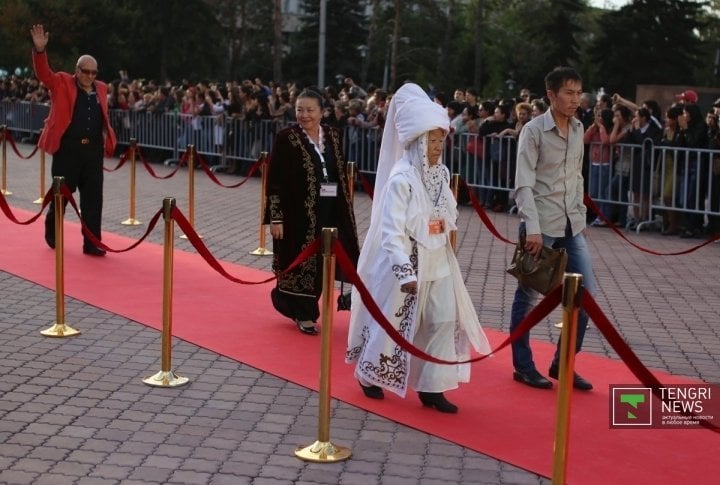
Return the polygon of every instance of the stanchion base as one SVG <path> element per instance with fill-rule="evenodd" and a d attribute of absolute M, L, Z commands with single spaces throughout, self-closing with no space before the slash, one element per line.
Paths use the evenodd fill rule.
<path fill-rule="evenodd" d="M 350 458 L 351 454 L 350 449 L 333 445 L 331 442 L 325 442 L 317 441 L 308 447 L 298 447 L 295 451 L 295 456 L 304 461 L 317 462 L 325 463 L 342 461 Z"/>
<path fill-rule="evenodd" d="M 172 371 L 160 371 L 152 376 L 143 379 L 143 382 L 148 385 L 158 387 L 177 387 L 188 383 L 190 378 L 178 376 Z"/>
<path fill-rule="evenodd" d="M 48 337 L 60 338 L 65 337 L 69 337 L 77 335 L 81 333 L 80 331 L 73 328 L 67 325 L 63 324 L 59 324 L 55 323 L 53 326 L 45 330 L 40 331 L 41 334 Z"/>
<path fill-rule="evenodd" d="M 260 256 L 273 255 L 273 252 L 263 247 L 258 247 L 258 248 L 254 250 L 249 252 L 250 255 L 256 255 Z"/>
<path fill-rule="evenodd" d="M 1 189 L 0 192 L 3 194 L 1 195 L 9 196 L 7 195 L 12 195 L 12 192 L 8 190 L 4 189 Z"/>
<path fill-rule="evenodd" d="M 182 239 L 186 239 L 186 240 L 188 239 L 187 235 L 183 234 L 179 237 Z M 203 236 L 199 234 L 197 234 L 197 235 L 201 240 Z"/>
<path fill-rule="evenodd" d="M 39 198 L 33 201 L 33 204 L 42 204 L 44 202 L 44 198 L 42 197 L 40 198 Z"/>
<path fill-rule="evenodd" d="M 563 322 L 561 321 L 553 325 L 557 328 L 562 328 L 563 326 Z M 586 326 L 586 329 L 590 328 L 590 326 L 588 323 Z"/>
<path fill-rule="evenodd" d="M 129 218 L 121 222 L 122 225 L 140 225 L 143 223 L 142 222 L 136 219 L 132 218 Z"/>

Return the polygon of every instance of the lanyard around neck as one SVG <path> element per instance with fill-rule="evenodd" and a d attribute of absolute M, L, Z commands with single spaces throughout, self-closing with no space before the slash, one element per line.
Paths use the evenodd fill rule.
<path fill-rule="evenodd" d="M 317 145 L 304 128 L 303 131 L 307 137 L 320 159 L 324 181 L 327 182 L 328 180 L 328 173 L 325 160 L 323 153 L 322 146 L 324 145 L 323 141 L 324 137 L 324 133 L 321 125 L 319 128 L 319 134 L 320 146 Z"/>

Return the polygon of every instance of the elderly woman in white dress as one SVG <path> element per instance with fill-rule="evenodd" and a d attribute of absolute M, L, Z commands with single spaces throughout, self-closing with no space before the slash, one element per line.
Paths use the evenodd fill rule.
<path fill-rule="evenodd" d="M 446 110 L 432 102 L 419 86 L 406 83 L 393 97 L 389 108 L 381 146 L 370 225 L 358 262 L 358 273 L 385 316 L 405 339 L 429 355 L 448 361 L 460 361 L 469 359 L 471 347 L 486 355 L 490 348 L 464 284 L 449 238 L 450 231 L 454 230 L 457 217 L 456 203 L 449 186 L 449 172 L 441 160 L 449 125 Z M 445 365 L 427 362 L 411 355 L 394 342 L 377 323 L 363 304 L 357 290 L 353 289 L 351 318 L 346 361 L 356 363 L 355 375 L 368 398 L 384 399 L 384 388 L 404 398 L 409 387 L 417 391 L 422 404 L 446 413 L 456 413 L 458 408 L 446 399 L 443 392 L 458 388 L 459 382 L 469 382 L 470 364 Z"/>

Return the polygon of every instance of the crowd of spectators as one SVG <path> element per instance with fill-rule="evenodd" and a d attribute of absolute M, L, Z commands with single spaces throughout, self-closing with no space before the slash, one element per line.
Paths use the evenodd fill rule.
<path fill-rule="evenodd" d="M 619 95 L 583 93 L 577 115 L 586 130 L 585 176 L 587 194 L 602 201 L 601 209 L 606 219 L 592 213 L 589 220 L 594 226 L 603 227 L 610 222 L 631 230 L 647 219 L 651 200 L 657 196 L 669 207 L 702 210 L 702 201 L 709 198 L 711 211 L 719 211 L 720 157 L 708 152 L 678 161 L 678 152 L 670 152 L 668 148 L 720 149 L 719 121 L 720 99 L 704 115 L 697 105 L 698 96 L 689 89 L 677 96 L 677 103 L 663 113 L 655 100 L 645 100 L 637 104 Z M 301 87 L 293 83 L 266 83 L 259 79 L 216 83 L 183 79 L 178 83 L 129 78 L 125 71 L 120 71 L 118 79 L 110 83 L 109 106 L 112 110 L 151 114 L 176 113 L 189 118 L 183 140 L 190 141 L 202 127 L 197 120 L 206 117 L 215 118 L 215 129 L 207 135 L 216 148 L 232 140 L 233 133 L 222 120 L 236 120 L 248 128 L 268 121 L 280 128 L 294 121 L 294 101 Z M 453 146 L 463 152 L 465 162 L 480 184 L 498 189 L 479 188 L 477 194 L 484 206 L 498 212 L 509 209 L 508 195 L 513 184 L 516 141 L 525 123 L 547 110 L 547 100 L 523 87 L 517 96 L 483 100 L 474 88 L 455 89 L 451 96 L 442 91 L 430 90 L 429 96 L 448 110 Z M 361 87 L 347 76 L 340 84 L 327 86 L 320 90 L 324 100 L 323 122 L 345 130 L 349 159 L 357 159 L 361 153 L 377 154 L 391 93 L 372 85 Z M 706 226 L 701 215 L 687 213 L 680 218 L 681 210 L 666 210 L 663 215 L 662 234 L 692 237 L 720 230 L 718 222 L 713 217 Z M 11 76 L 0 80 L 0 101 L 50 102 L 47 91 L 36 79 Z M 663 152 L 654 158 L 640 148 L 649 138 Z M 648 194 L 650 185 L 658 190 Z"/>

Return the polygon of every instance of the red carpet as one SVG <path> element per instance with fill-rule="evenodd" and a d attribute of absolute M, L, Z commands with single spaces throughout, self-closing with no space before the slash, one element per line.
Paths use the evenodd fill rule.
<path fill-rule="evenodd" d="M 473 365 L 473 381 L 449 395 L 461 408 L 459 415 L 445 415 L 422 407 L 414 394 L 403 400 L 392 395 L 381 402 L 365 399 L 352 376 L 352 368 L 342 362 L 349 314 L 344 312 L 335 314 L 332 393 L 335 398 L 545 476 L 551 476 L 553 450 L 556 392 L 530 389 L 512 381 L 509 352 Z M 234 284 L 217 274 L 195 253 L 175 251 L 173 335 L 308 388 L 318 389 L 320 339 L 301 335 L 289 321 L 272 310 L 269 297 L 271 284 L 251 286 Z M 592 393 L 575 393 L 573 400 L 568 472 L 568 482 L 579 484 L 634 483 L 638 484 L 717 483 L 720 467 L 717 457 L 720 441 L 718 434 L 705 430 L 611 430 L 608 426 L 608 384 L 637 383 L 622 363 L 582 353 L 577 359 L 582 371 L 597 387 Z M 162 283 L 162 247 L 146 243 L 130 252 L 98 259 L 82 255 L 80 236 L 76 224 L 66 223 L 65 291 L 67 295 L 157 329 L 161 327 Z M 0 230 L 3 236 L 0 269 L 54 290 L 54 253 L 44 245 L 41 223 L 19 227 L 0 215 Z M 229 273 L 255 282 L 267 277 L 268 273 L 236 265 L 224 264 Z M 554 346 L 537 341 L 533 344 L 538 363 L 548 363 Z M 133 241 L 106 232 L 104 241 L 112 247 L 124 247 Z M 664 383 L 687 382 L 659 371 L 656 376 Z M 488 330 L 492 344 L 497 345 L 506 335 Z M 38 330 L 50 325 L 55 317 L 49 314 Z M 16 216 L 24 219 L 32 214 L 15 209 Z M 184 376 L 182 368 L 174 367 L 175 371 Z M 92 328 L 78 328 L 84 332 L 92 332 Z M 192 382 L 202 377 L 189 375 Z"/>

